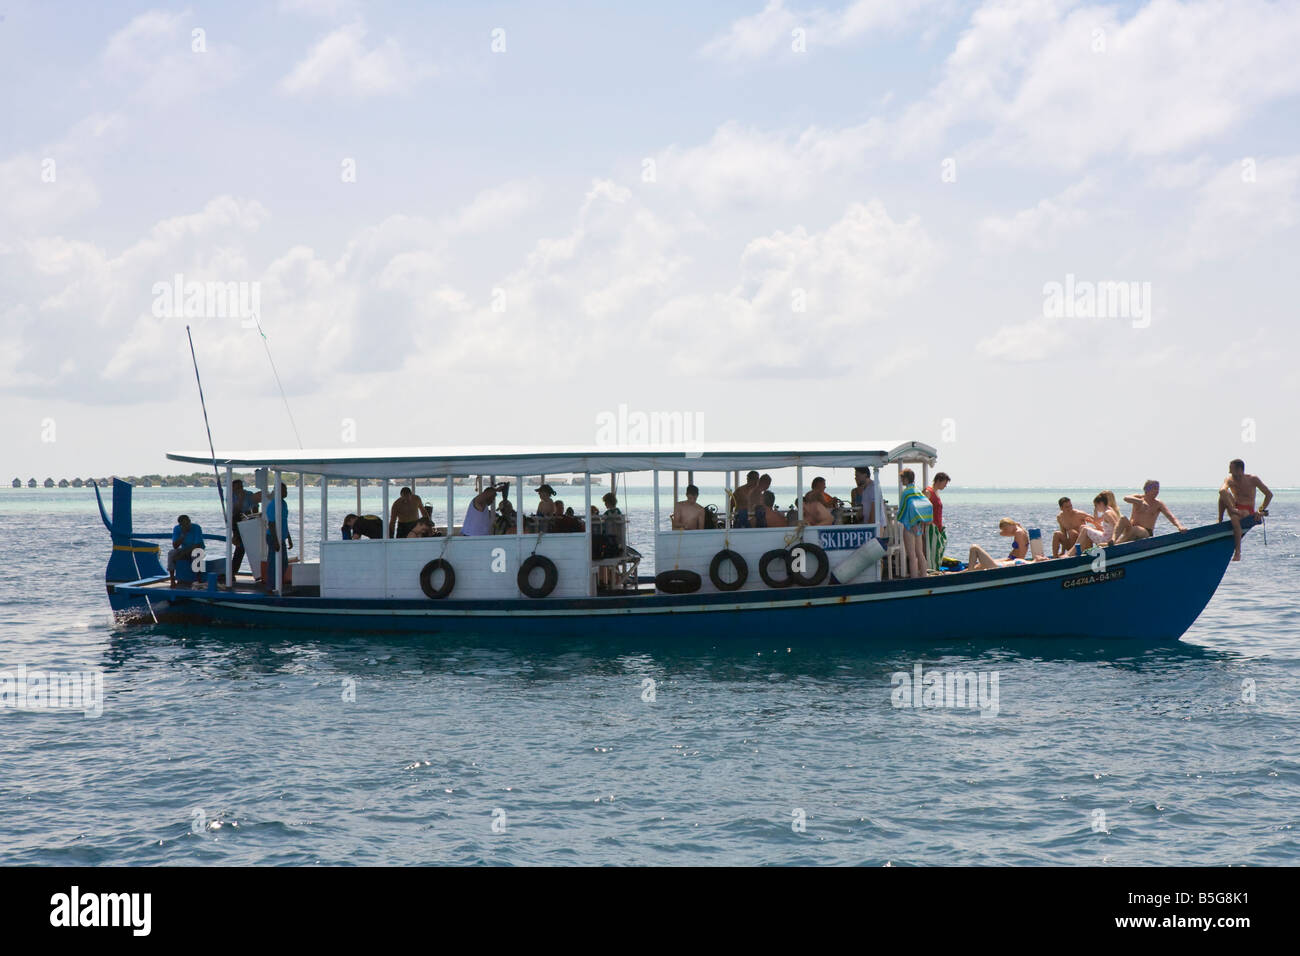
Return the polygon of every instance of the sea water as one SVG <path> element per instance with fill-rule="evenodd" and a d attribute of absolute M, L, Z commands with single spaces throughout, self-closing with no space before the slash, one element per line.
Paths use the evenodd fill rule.
<path fill-rule="evenodd" d="M 69 708 L 0 708 L 0 864 L 894 864 L 1297 864 L 1300 815 L 1300 546 L 1283 490 L 1266 536 L 1253 530 L 1206 611 L 1177 645 L 964 640 L 959 628 L 942 643 L 912 644 L 905 632 L 871 637 L 793 629 L 780 641 L 753 641 L 738 627 L 706 642 L 682 643 L 666 624 L 662 640 L 628 642 L 609 632 L 538 641 L 112 625 L 102 583 L 110 545 L 89 489 L 0 490 L 0 671 L 49 669 L 101 675 L 103 696 L 100 716 Z M 950 490 L 944 495 L 950 554 L 962 558 L 972 542 L 1001 553 L 996 520 L 1005 515 L 1050 534 L 1060 490 Z M 136 532 L 168 532 L 181 511 L 218 534 L 222 523 L 214 489 L 154 488 L 134 492 Z M 1162 497 L 1188 527 L 1214 520 L 1214 491 L 1167 489 Z M 620 504 L 652 570 L 650 493 L 620 490 Z M 301 546 L 313 558 L 320 530 L 319 490 L 308 488 Z M 355 490 L 330 488 L 329 534 L 356 505 Z M 1008 623 L 1032 635 L 1035 623 L 1007 604 Z M 581 513 L 584 488 L 560 488 L 561 497 Z M 380 513 L 379 489 L 366 487 L 362 511 Z M 421 487 L 441 521 L 445 491 Z M 298 539 L 297 491 L 290 491 L 291 530 Z M 959 698 L 950 691 L 967 676 L 975 693 Z M 1094 492 L 1066 490 L 1084 507 Z M 458 488 L 458 515 L 470 495 Z"/>

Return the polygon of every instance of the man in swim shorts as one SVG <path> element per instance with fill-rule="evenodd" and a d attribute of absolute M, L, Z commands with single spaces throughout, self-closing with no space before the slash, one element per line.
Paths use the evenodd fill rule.
<path fill-rule="evenodd" d="M 1158 500 L 1159 482 L 1153 479 L 1146 482 L 1142 494 L 1125 496 L 1123 501 L 1132 505 L 1132 512 L 1129 518 L 1121 517 L 1115 529 L 1115 543 L 1119 544 L 1151 537 L 1154 533 L 1155 524 L 1162 513 L 1181 533 L 1187 530 L 1162 501 Z"/>
<path fill-rule="evenodd" d="M 1247 515 L 1267 516 L 1269 505 L 1273 496 L 1271 492 L 1257 476 L 1245 474 L 1244 460 L 1234 458 L 1229 465 L 1229 474 L 1222 484 L 1219 492 L 1217 521 L 1223 521 L 1226 513 L 1231 521 L 1234 532 L 1234 561 L 1241 561 L 1241 543 L 1242 535 L 1240 519 Z M 1265 495 L 1262 505 L 1257 511 L 1255 505 L 1255 497 L 1257 490 Z"/>
<path fill-rule="evenodd" d="M 1058 530 L 1054 533 L 1052 541 L 1052 557 L 1058 557 L 1072 549 L 1078 543 L 1084 527 L 1090 523 L 1099 528 L 1101 522 L 1084 512 L 1074 509 L 1070 497 L 1061 497 L 1057 503 L 1061 510 L 1057 516 Z"/>
<path fill-rule="evenodd" d="M 414 493 L 410 487 L 403 487 L 390 509 L 389 526 L 389 537 L 403 538 L 407 536 L 421 517 L 429 517 L 430 513 L 420 497 Z"/>

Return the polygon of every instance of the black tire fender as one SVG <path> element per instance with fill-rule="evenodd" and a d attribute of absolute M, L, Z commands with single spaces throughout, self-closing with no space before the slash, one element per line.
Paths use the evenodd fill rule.
<path fill-rule="evenodd" d="M 791 576 L 799 586 L 816 586 L 822 584 L 830 574 L 829 558 L 825 550 L 818 545 L 800 541 L 789 550 L 792 558 L 791 571 Z M 803 549 L 805 560 L 809 558 L 815 558 L 817 562 L 817 569 L 811 575 L 793 571 L 793 563 L 794 551 Z"/>
<path fill-rule="evenodd" d="M 722 549 L 714 556 L 710 564 L 708 573 L 711 582 L 718 591 L 727 592 L 738 590 L 746 583 L 748 572 L 748 566 L 743 556 L 734 550 Z M 728 583 L 721 578 L 720 569 L 728 560 L 736 568 L 736 580 Z"/>
<path fill-rule="evenodd" d="M 769 588 L 779 589 L 789 587 L 795 580 L 792 572 L 790 552 L 781 547 L 764 553 L 760 558 L 758 564 L 760 577 Z M 785 570 L 785 577 L 781 579 L 772 578 L 768 568 L 774 562 L 781 562 Z"/>
<path fill-rule="evenodd" d="M 702 584 L 702 577 L 696 572 L 685 569 L 675 569 L 661 572 L 655 576 L 656 589 L 669 594 L 686 594 L 698 591 Z"/>
<path fill-rule="evenodd" d="M 421 589 L 429 599 L 442 599 L 448 596 L 455 586 L 455 574 L 452 565 L 444 559 L 440 558 L 429 562 L 422 568 L 419 578 Z M 433 575 L 440 570 L 444 572 L 444 580 L 440 587 L 434 588 L 432 581 Z"/>
<path fill-rule="evenodd" d="M 518 589 L 526 596 L 530 598 L 544 598 L 554 590 L 558 580 L 558 571 L 555 564 L 546 556 L 533 554 L 522 563 L 517 576 Z M 533 586 L 530 580 L 532 572 L 539 568 L 543 570 L 543 580 L 540 586 Z"/>

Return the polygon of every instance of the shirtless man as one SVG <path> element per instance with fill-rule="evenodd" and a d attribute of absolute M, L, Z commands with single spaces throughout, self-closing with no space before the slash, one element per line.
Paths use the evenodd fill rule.
<path fill-rule="evenodd" d="M 389 527 L 389 537 L 406 538 L 420 518 L 430 518 L 430 513 L 420 497 L 414 494 L 410 487 L 402 487 L 399 496 L 393 503 L 390 510 Z"/>
<path fill-rule="evenodd" d="M 1241 561 L 1241 545 L 1242 533 L 1239 519 L 1246 515 L 1267 516 L 1272 493 L 1257 476 L 1245 474 L 1244 460 L 1234 459 L 1229 465 L 1229 474 L 1222 484 L 1219 492 L 1217 521 L 1222 521 L 1226 512 L 1230 519 L 1234 530 L 1234 561 Z M 1262 505 L 1256 511 L 1255 498 L 1257 490 L 1265 495 Z"/>
<path fill-rule="evenodd" d="M 1060 509 L 1057 519 L 1059 529 L 1054 533 L 1052 543 L 1052 554 L 1054 558 L 1070 551 L 1078 541 L 1084 525 L 1091 523 L 1100 529 L 1100 521 L 1092 516 L 1073 508 L 1071 500 L 1067 497 L 1061 497 L 1058 502 Z"/>
<path fill-rule="evenodd" d="M 735 490 L 733 497 L 735 508 L 735 513 L 733 526 L 739 528 L 747 528 L 751 525 L 750 516 L 755 506 L 761 503 L 760 474 L 756 471 L 748 471 L 746 478 L 746 483 Z"/>
<path fill-rule="evenodd" d="M 543 484 L 536 490 L 540 498 L 536 511 L 537 517 L 545 517 L 557 514 L 555 502 L 552 499 L 555 493 L 553 488 L 548 484 Z"/>
<path fill-rule="evenodd" d="M 770 491 L 764 491 L 762 499 L 764 503 L 760 506 L 762 509 L 763 523 L 757 525 L 760 527 L 786 527 L 787 523 L 784 513 L 775 507 L 775 494 Z"/>
<path fill-rule="evenodd" d="M 697 503 L 699 488 L 693 484 L 689 484 L 686 489 L 686 500 L 676 502 L 671 517 L 671 525 L 674 530 L 703 530 L 705 509 Z"/>
<path fill-rule="evenodd" d="M 1115 529 L 1115 544 L 1148 538 L 1153 535 L 1156 522 L 1162 513 L 1181 533 L 1187 530 L 1172 513 L 1165 504 L 1158 499 L 1159 482 L 1155 480 L 1147 480 L 1142 495 L 1129 495 L 1124 497 L 1123 501 L 1132 505 L 1132 514 L 1129 518 L 1121 517 Z"/>
<path fill-rule="evenodd" d="M 812 489 L 804 496 L 803 515 L 804 523 L 809 526 L 823 526 L 833 524 L 833 517 L 829 509 L 823 501 L 824 497 L 824 492 L 817 489 L 816 481 Z"/>

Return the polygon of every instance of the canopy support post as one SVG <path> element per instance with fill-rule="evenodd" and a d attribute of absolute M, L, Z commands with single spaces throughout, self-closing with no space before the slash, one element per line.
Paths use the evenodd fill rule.
<path fill-rule="evenodd" d="M 798 516 L 799 521 L 802 522 L 804 517 L 803 484 L 803 466 L 800 464 L 796 466 L 796 489 Z"/>
<path fill-rule="evenodd" d="M 318 551 L 318 560 L 323 561 L 324 545 L 328 539 L 328 478 L 324 475 L 320 476 L 321 484 L 321 514 L 320 545 Z"/>
<path fill-rule="evenodd" d="M 282 584 L 284 564 L 287 559 L 284 546 L 285 529 L 281 527 L 281 520 L 286 510 L 284 506 L 282 491 L 283 478 L 281 470 L 277 469 L 274 473 L 273 493 L 271 498 L 273 510 L 271 516 L 274 523 L 277 549 L 273 552 L 274 593 L 278 595 L 282 594 Z"/>
<path fill-rule="evenodd" d="M 226 584 L 228 588 L 233 588 L 233 542 L 234 524 L 236 520 L 234 511 L 232 466 L 227 465 L 225 469 L 225 476 L 226 500 L 232 504 L 227 510 L 226 531 Z"/>
<path fill-rule="evenodd" d="M 585 503 L 584 518 L 586 557 L 585 562 L 587 570 L 587 585 L 586 590 L 589 597 L 595 594 L 595 569 L 592 565 L 592 558 L 591 554 L 593 533 L 593 520 L 591 514 L 591 474 L 588 470 L 584 473 L 585 485 Z"/>
<path fill-rule="evenodd" d="M 446 534 L 449 543 L 453 535 L 454 527 L 454 517 L 453 513 L 454 505 L 454 479 L 452 475 L 445 475 L 446 491 L 447 527 Z"/>
<path fill-rule="evenodd" d="M 300 565 L 304 562 L 305 523 L 304 506 L 305 484 L 305 476 L 301 470 L 298 475 L 298 479 L 299 535 L 297 539 L 297 545 L 299 561 Z"/>

